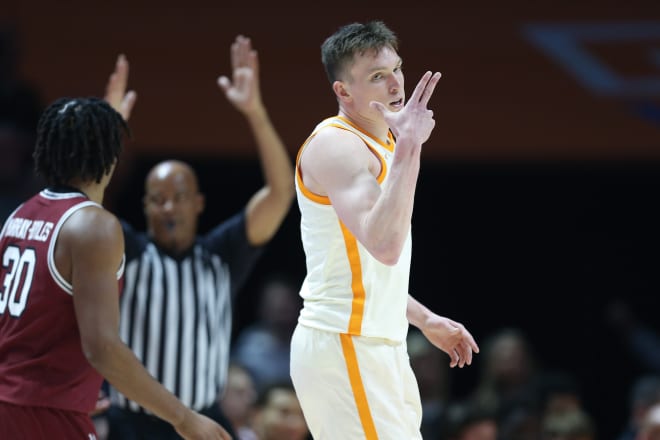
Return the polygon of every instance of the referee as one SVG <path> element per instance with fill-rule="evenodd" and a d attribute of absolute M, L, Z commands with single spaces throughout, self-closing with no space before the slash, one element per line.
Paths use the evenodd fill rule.
<path fill-rule="evenodd" d="M 217 399 L 225 384 L 229 358 L 232 323 L 231 299 L 252 271 L 266 243 L 274 236 L 290 208 L 294 193 L 292 165 L 286 149 L 271 123 L 260 96 L 257 57 L 248 39 L 239 35 L 231 47 L 233 78 L 221 77 L 218 81 L 228 100 L 247 118 L 257 145 L 266 184 L 251 197 L 244 209 L 203 235 L 197 234 L 198 219 L 204 208 L 204 197 L 199 191 L 197 175 L 185 162 L 171 160 L 159 163 L 148 174 L 145 184 L 144 208 L 147 225 L 147 232 L 139 232 L 123 222 L 126 251 L 126 271 L 120 307 L 120 334 L 153 376 L 191 408 L 217 420 L 236 438 L 232 428 L 218 411 Z M 167 440 L 180 438 L 173 429 L 115 390 L 110 388 L 112 406 L 108 412 L 111 439 Z M 118 72 L 125 77 L 111 79 L 105 97 L 128 118 L 132 105 L 121 105 L 122 97 L 129 96 L 125 91 L 128 69 Z"/>

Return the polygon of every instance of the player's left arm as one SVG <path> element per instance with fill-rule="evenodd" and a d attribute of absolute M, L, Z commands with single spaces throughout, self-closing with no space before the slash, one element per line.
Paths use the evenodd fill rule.
<path fill-rule="evenodd" d="M 70 259 L 70 281 L 73 287 L 73 302 L 80 335 L 82 350 L 89 363 L 114 387 L 129 399 L 133 400 L 173 426 L 179 432 L 195 433 L 203 430 L 216 432 L 215 437 L 183 436 L 187 438 L 229 438 L 218 425 L 188 408 L 152 376 L 128 346 L 119 337 L 119 288 L 116 274 L 123 256 L 124 242 L 120 223 L 111 213 L 99 207 L 86 207 L 76 212 L 64 223 L 58 239 L 58 246 L 64 255 L 68 255 Z"/>
<path fill-rule="evenodd" d="M 470 365 L 472 361 L 473 353 L 479 353 L 479 348 L 473 337 L 463 324 L 431 312 L 427 307 L 423 305 L 410 295 L 408 295 L 407 310 L 406 312 L 408 320 L 411 324 L 420 329 L 427 339 L 434 345 L 449 355 L 451 359 L 450 363 L 450 367 Z"/>

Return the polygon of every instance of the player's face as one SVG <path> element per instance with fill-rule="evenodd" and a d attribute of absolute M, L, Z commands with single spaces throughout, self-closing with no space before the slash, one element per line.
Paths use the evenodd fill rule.
<path fill-rule="evenodd" d="M 162 165 L 153 170 L 147 179 L 144 206 L 147 222 L 148 232 L 157 245 L 173 253 L 180 253 L 186 251 L 194 242 L 197 229 L 198 218 L 203 209 L 203 197 L 198 191 L 196 180 L 189 169 L 175 165 Z"/>
<path fill-rule="evenodd" d="M 345 84 L 356 111 L 363 114 L 379 114 L 369 106 L 371 101 L 376 101 L 382 103 L 391 111 L 398 111 L 403 108 L 405 101 L 404 78 L 402 67 L 402 60 L 393 48 L 386 46 L 377 52 L 371 51 L 356 55 L 353 63 L 349 70 L 349 74 Z"/>

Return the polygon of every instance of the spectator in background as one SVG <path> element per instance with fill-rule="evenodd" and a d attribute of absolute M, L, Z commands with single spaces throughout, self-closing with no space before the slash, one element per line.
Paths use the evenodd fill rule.
<path fill-rule="evenodd" d="M 541 440 L 596 440 L 596 431 L 594 423 L 592 419 L 587 413 L 580 409 L 573 409 L 561 412 L 551 413 L 544 417 L 541 430 Z"/>
<path fill-rule="evenodd" d="M 656 404 L 649 408 L 641 422 L 639 432 L 635 438 L 635 440 L 660 440 L 660 404 Z"/>
<path fill-rule="evenodd" d="M 480 377 L 475 391 L 474 398 L 483 405 L 490 407 L 499 412 L 511 402 L 534 392 L 538 371 L 537 363 L 528 340 L 521 330 L 513 328 L 504 328 L 492 334 L 484 343 L 483 356 L 483 361 L 480 365 Z"/>
<path fill-rule="evenodd" d="M 446 410 L 443 423 L 445 432 L 443 436 L 424 437 L 425 440 L 433 439 L 450 440 L 498 440 L 498 425 L 496 412 L 471 400 L 461 402 L 454 402 L 449 405 Z"/>
<path fill-rule="evenodd" d="M 656 405 L 660 404 L 660 376 L 656 375 L 650 375 L 638 378 L 635 382 L 630 390 L 628 424 L 616 438 L 618 440 L 635 440 L 640 428 L 650 409 Z"/>
<path fill-rule="evenodd" d="M 647 375 L 638 378 L 630 391 L 628 423 L 616 440 L 634 440 L 639 430 L 640 425 L 650 407 L 655 404 L 660 402 L 660 333 L 653 327 L 639 318 L 628 301 L 621 299 L 614 299 L 608 303 L 605 317 L 608 323 L 616 333 L 624 347 Z"/>
<path fill-rule="evenodd" d="M 510 440 L 538 440 L 542 415 L 537 388 L 539 373 L 539 369 L 535 355 L 527 338 L 521 329 L 506 327 L 492 333 L 484 342 L 483 361 L 480 365 L 480 375 L 472 397 L 479 404 L 495 412 L 498 418 L 499 431 L 503 438 Z"/>
<path fill-rule="evenodd" d="M 635 314 L 630 304 L 623 300 L 613 300 L 608 305 L 606 312 L 606 317 L 609 323 L 615 330 L 625 346 L 638 362 L 643 369 L 655 374 L 660 374 L 660 335 L 657 330 L 642 322 Z"/>
<path fill-rule="evenodd" d="M 123 229 L 126 246 L 126 280 L 121 300 L 121 336 L 152 373 L 187 404 L 221 423 L 236 437 L 229 423 L 221 413 L 217 400 L 224 391 L 229 360 L 232 325 L 232 299 L 253 269 L 265 246 L 275 235 L 290 208 L 294 196 L 292 163 L 286 149 L 273 126 L 261 98 L 259 83 L 258 58 L 249 38 L 239 35 L 231 46 L 232 80 L 222 75 L 217 81 L 230 103 L 246 117 L 255 138 L 265 183 L 247 202 L 245 208 L 203 235 L 198 235 L 198 220 L 204 209 L 204 202 L 194 170 L 184 162 L 172 160 L 159 163 L 148 174 L 145 184 L 144 209 L 147 222 L 147 232 L 139 232 L 123 221 Z M 178 438 L 168 426 L 156 421 L 142 408 L 123 394 L 111 388 L 112 406 L 108 413 L 111 424 L 110 438 L 124 440 L 133 438 L 166 440 Z M 127 120 L 135 100 L 134 92 L 126 92 L 129 64 L 121 57 L 107 87 L 106 98 Z"/>
<path fill-rule="evenodd" d="M 503 401 L 497 409 L 497 414 L 499 433 L 502 439 L 511 440 L 539 440 L 541 433 L 541 426 L 543 418 L 543 411 L 538 396 L 532 387 L 516 394 L 516 396 Z M 495 407 L 489 406 L 492 410 Z"/>
<path fill-rule="evenodd" d="M 492 408 L 497 408 L 499 432 L 503 439 L 512 440 L 538 440 L 543 431 L 544 422 L 551 416 L 560 421 L 564 419 L 555 416 L 578 411 L 584 411 L 579 385 L 571 374 L 561 371 L 552 371 L 550 372 L 538 372 L 529 380 L 525 386 L 517 387 L 515 393 L 509 393 L 507 399 L 501 399 L 499 405 L 493 407 L 489 400 L 484 401 Z"/>
<path fill-rule="evenodd" d="M 257 289 L 258 319 L 239 333 L 232 348 L 232 359 L 248 368 L 253 377 L 258 390 L 269 383 L 290 380 L 290 340 L 296 325 L 301 303 L 298 293 L 299 285 L 282 272 L 268 276 Z"/>
<path fill-rule="evenodd" d="M 305 440 L 309 438 L 309 433 L 300 404 L 290 381 L 272 383 L 262 389 L 256 404 L 256 410 L 254 420 L 254 429 L 259 440 Z"/>
<path fill-rule="evenodd" d="M 583 401 L 579 383 L 572 374 L 562 371 L 543 372 L 538 378 L 536 388 L 540 404 L 541 411 L 544 416 L 583 409 Z"/>
<path fill-rule="evenodd" d="M 430 439 L 437 438 L 443 423 L 443 419 L 450 393 L 450 373 L 445 354 L 433 346 L 419 330 L 413 327 L 409 332 L 407 338 L 407 345 L 411 366 L 416 376 L 421 398 L 422 408 L 421 434 L 423 439 Z"/>
<path fill-rule="evenodd" d="M 253 379 L 248 370 L 243 366 L 235 362 L 230 364 L 227 375 L 227 379 L 224 394 L 220 397 L 219 402 L 222 412 L 227 418 L 233 427 L 237 436 L 236 440 L 257 440 L 257 436 L 253 429 L 253 418 L 257 396 L 257 390 Z"/>

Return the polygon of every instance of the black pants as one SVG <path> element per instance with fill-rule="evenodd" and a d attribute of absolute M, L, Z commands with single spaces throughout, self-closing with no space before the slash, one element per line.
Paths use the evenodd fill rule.
<path fill-rule="evenodd" d="M 109 423 L 109 435 L 108 440 L 178 440 L 182 439 L 170 424 L 154 416 L 141 413 L 136 413 L 129 410 L 124 410 L 113 406 L 104 414 L 107 418 Z M 214 420 L 218 423 L 231 435 L 233 439 L 238 439 L 230 423 L 222 413 L 217 405 L 212 406 L 199 412 L 204 415 Z"/>

